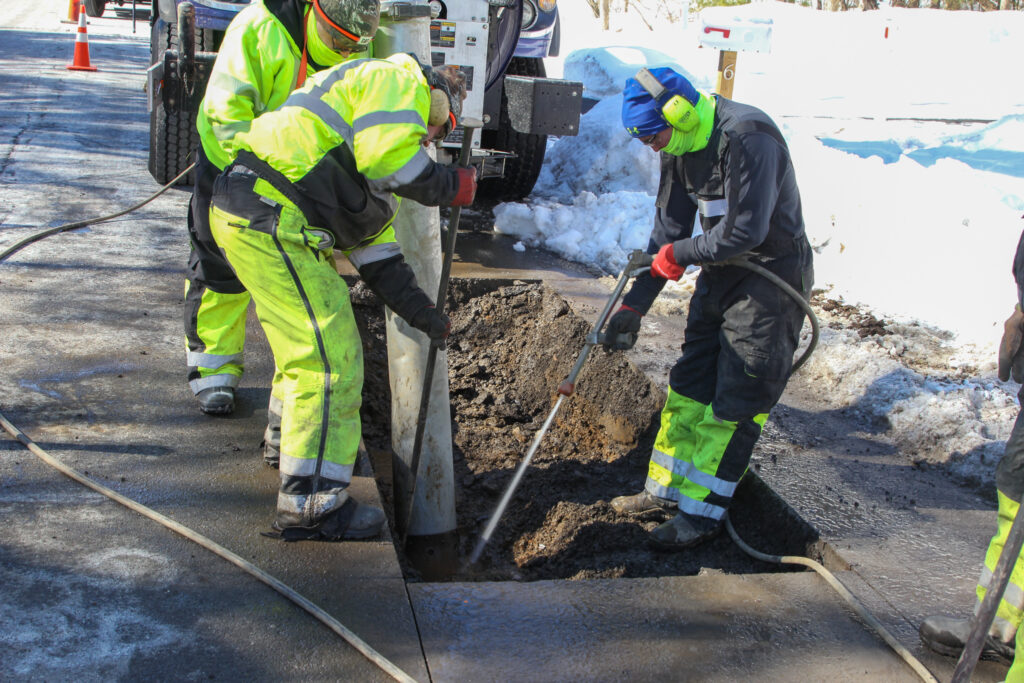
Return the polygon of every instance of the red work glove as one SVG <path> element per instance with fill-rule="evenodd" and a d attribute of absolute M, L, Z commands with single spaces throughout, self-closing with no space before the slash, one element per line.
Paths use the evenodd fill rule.
<path fill-rule="evenodd" d="M 685 271 L 685 267 L 677 264 L 674 256 L 673 243 L 671 242 L 662 247 L 654 259 L 651 268 L 651 274 L 657 277 L 669 280 L 678 281 Z"/>
<path fill-rule="evenodd" d="M 476 170 L 475 167 L 466 168 L 464 167 L 455 168 L 457 176 L 458 188 L 456 195 L 451 204 L 453 206 L 465 206 L 469 205 L 473 202 L 477 188 Z"/>

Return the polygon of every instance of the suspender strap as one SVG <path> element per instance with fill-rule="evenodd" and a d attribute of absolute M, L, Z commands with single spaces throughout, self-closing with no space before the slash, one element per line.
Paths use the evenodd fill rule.
<path fill-rule="evenodd" d="M 240 150 L 236 157 L 235 165 L 248 168 L 261 178 L 267 182 L 297 207 L 304 215 L 309 224 L 318 224 L 319 213 L 310 201 L 299 192 L 292 182 L 262 159 L 258 157 L 249 150 Z"/>

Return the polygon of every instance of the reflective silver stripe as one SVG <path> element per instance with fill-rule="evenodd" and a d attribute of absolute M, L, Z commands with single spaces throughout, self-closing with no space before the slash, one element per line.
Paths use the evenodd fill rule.
<path fill-rule="evenodd" d="M 302 494 L 289 494 L 278 491 L 277 506 L 277 512 L 309 518 L 314 521 L 322 517 L 326 514 L 341 507 L 350 497 L 347 488 L 336 488 L 326 491 L 322 491 L 312 495 Z"/>
<path fill-rule="evenodd" d="M 385 111 L 373 112 L 360 117 L 353 122 L 353 129 L 356 134 L 378 125 L 390 125 L 405 124 L 418 125 L 426 129 L 426 123 L 420 114 L 414 110 Z"/>
<path fill-rule="evenodd" d="M 646 490 L 653 495 L 663 498 L 676 501 L 679 510 L 692 515 L 711 518 L 717 520 L 723 519 L 726 512 L 726 508 L 695 500 L 682 494 L 679 490 L 664 486 L 655 480 L 648 477 L 645 486 Z"/>
<path fill-rule="evenodd" d="M 989 631 L 990 635 L 1007 644 L 1013 647 L 1018 628 L 1015 624 L 997 615 L 994 619 L 991 627 Z"/>
<path fill-rule="evenodd" d="M 283 401 L 279 398 L 273 395 L 271 395 L 268 406 L 268 412 L 269 414 L 278 416 L 278 421 L 280 421 L 280 416 L 283 415 Z"/>
<path fill-rule="evenodd" d="M 211 369 L 218 369 L 230 363 L 241 363 L 243 359 L 243 354 L 219 355 L 199 352 L 187 351 L 187 363 L 189 367 L 201 367 Z"/>
<path fill-rule="evenodd" d="M 318 458 L 298 458 L 281 452 L 279 470 L 282 475 L 299 476 L 313 476 L 316 470 Z M 323 460 L 320 472 L 321 477 L 342 482 L 350 482 L 355 464 L 343 465 L 329 461 Z"/>
<path fill-rule="evenodd" d="M 726 214 L 728 207 L 727 199 L 723 199 L 709 200 L 697 199 L 699 213 L 705 217 L 713 217 L 722 216 Z"/>
<path fill-rule="evenodd" d="M 232 140 L 236 135 L 247 132 L 251 127 L 251 121 L 237 121 L 233 122 L 213 125 L 212 129 L 215 135 L 218 140 Z"/>
<path fill-rule="evenodd" d="M 189 381 L 189 385 L 192 390 L 196 394 L 203 390 L 211 387 L 226 386 L 234 388 L 238 386 L 240 378 L 238 376 L 229 374 L 217 374 Z"/>
<path fill-rule="evenodd" d="M 288 97 L 281 107 L 294 106 L 304 108 L 315 114 L 342 136 L 343 140 L 351 147 L 353 134 L 351 127 L 338 112 L 324 102 L 322 98 L 327 95 L 331 88 L 345 77 L 348 71 L 365 63 L 367 59 L 360 59 L 347 62 L 331 70 L 323 82 L 313 86 L 307 91 L 297 91 Z"/>
<path fill-rule="evenodd" d="M 375 191 L 390 191 L 413 182 L 433 161 L 427 152 L 421 147 L 406 164 L 392 174 L 376 179 L 368 179 L 369 186 Z"/>
<path fill-rule="evenodd" d="M 366 264 L 387 259 L 402 253 L 398 242 L 390 242 L 388 243 L 376 244 L 354 250 L 347 255 L 351 264 L 357 269 Z"/>
<path fill-rule="evenodd" d="M 1011 574 L 1011 579 L 1007 584 L 1001 600 L 1010 606 L 1018 610 L 1024 611 L 1024 590 L 1018 585 L 1013 582 Z M 987 589 L 991 582 L 993 574 L 987 567 L 983 566 L 979 580 L 979 585 Z"/>
<path fill-rule="evenodd" d="M 732 498 L 739 482 L 729 482 L 710 475 L 701 471 L 691 463 L 676 459 L 654 448 L 652 452 L 651 460 L 665 469 L 692 482 L 704 487 L 721 496 Z"/>
<path fill-rule="evenodd" d="M 364 64 L 370 59 L 364 57 L 363 59 L 353 60 L 346 62 L 341 66 L 334 68 L 324 80 L 322 83 L 312 89 L 324 91 L 328 90 L 345 77 L 348 71 Z"/>
<path fill-rule="evenodd" d="M 345 143 L 351 147 L 353 143 L 353 135 L 352 128 L 339 113 L 320 99 L 315 91 L 305 92 L 300 91 L 289 97 L 281 107 L 291 106 L 306 109 L 317 116 L 342 137 Z"/>
<path fill-rule="evenodd" d="M 214 72 L 207 88 L 208 93 L 217 90 L 231 93 L 235 96 L 250 99 L 253 104 L 254 113 L 258 115 L 265 109 L 266 103 L 262 101 L 258 88 L 252 84 L 225 72 Z"/>

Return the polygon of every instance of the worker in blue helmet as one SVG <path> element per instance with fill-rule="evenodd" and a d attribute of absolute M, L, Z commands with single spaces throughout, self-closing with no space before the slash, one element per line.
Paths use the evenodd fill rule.
<path fill-rule="evenodd" d="M 660 154 L 662 170 L 648 252 L 655 256 L 650 273 L 636 277 L 619 310 L 609 319 L 606 347 L 613 350 L 633 347 L 643 318 L 668 280 L 678 280 L 689 265 L 701 265 L 685 326 L 682 354 L 670 372 L 667 396 L 643 491 L 613 499 L 612 508 L 623 516 L 661 508 L 674 516 L 650 532 L 652 542 L 665 549 L 678 550 L 704 542 L 718 533 L 772 406 L 779 400 L 789 378 L 804 316 L 798 303 L 761 275 L 724 261 L 742 255 L 779 276 L 808 299 L 813 281 L 812 254 L 805 232 L 795 173 L 784 137 L 768 115 L 755 107 L 698 91 L 686 77 L 669 68 L 644 69 L 625 83 L 621 121 L 629 134 Z M 693 236 L 695 220 L 699 218 L 702 232 Z"/>

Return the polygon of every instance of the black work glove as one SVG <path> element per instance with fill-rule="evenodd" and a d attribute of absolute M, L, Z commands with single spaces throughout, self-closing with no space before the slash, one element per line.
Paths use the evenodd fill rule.
<path fill-rule="evenodd" d="M 428 335 L 432 342 L 442 342 L 449 336 L 451 325 L 449 317 L 435 308 L 436 307 L 432 305 L 421 309 L 409 321 L 410 325 Z"/>
<path fill-rule="evenodd" d="M 1012 376 L 1015 382 L 1024 383 L 1024 347 L 1021 346 L 1024 339 L 1024 315 L 1018 305 L 1013 313 L 1004 323 L 1004 331 L 999 348 L 998 359 L 998 376 L 1001 381 L 1007 381 Z"/>
<path fill-rule="evenodd" d="M 609 320 L 601 344 L 608 350 L 629 350 L 635 345 L 642 322 L 642 314 L 623 304 Z"/>

